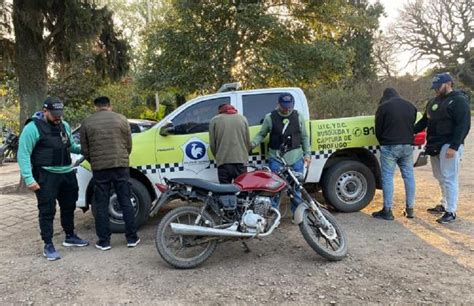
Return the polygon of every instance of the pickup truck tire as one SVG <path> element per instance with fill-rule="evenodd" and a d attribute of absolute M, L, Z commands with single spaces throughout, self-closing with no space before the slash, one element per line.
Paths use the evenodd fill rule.
<path fill-rule="evenodd" d="M 323 195 L 327 203 L 342 212 L 355 212 L 364 208 L 370 203 L 374 196 L 376 188 L 376 184 L 374 175 L 368 167 L 362 163 L 357 161 L 341 161 L 330 167 L 324 175 L 322 185 Z"/>
<path fill-rule="evenodd" d="M 140 182 L 133 178 L 129 178 L 130 187 L 132 204 L 135 210 L 135 222 L 137 229 L 148 220 L 151 204 L 151 198 L 146 187 Z M 116 199 L 116 195 L 113 190 L 111 193 L 109 208 L 109 222 L 111 233 L 125 233 L 125 225 L 120 207 Z M 97 212 L 96 207 L 94 204 L 95 199 L 93 197 L 92 204 L 92 212 L 95 218 Z"/>

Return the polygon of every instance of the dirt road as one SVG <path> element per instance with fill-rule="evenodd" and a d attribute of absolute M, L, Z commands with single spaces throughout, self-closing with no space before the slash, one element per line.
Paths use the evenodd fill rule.
<path fill-rule="evenodd" d="M 63 236 L 59 233 L 53 238 L 63 258 L 56 262 L 48 262 L 39 254 L 42 247 L 37 228 L 35 201 L 31 195 L 0 195 L 0 303 L 159 303 L 163 304 L 186 303 L 212 304 L 297 303 L 446 303 L 474 303 L 474 206 L 471 201 L 474 196 L 474 141 L 472 135 L 466 147 L 461 173 L 461 192 L 457 223 L 441 226 L 425 210 L 438 201 L 440 193 L 428 166 L 416 170 L 417 190 L 416 218 L 410 221 L 402 216 L 404 194 L 401 179 L 397 178 L 395 197 L 395 222 L 372 219 L 369 213 L 380 208 L 382 196 L 379 190 L 370 206 L 361 213 L 337 214 L 337 218 L 343 225 L 348 235 L 350 256 L 341 262 L 331 263 L 320 257 L 307 246 L 297 228 L 286 218 L 276 234 L 267 239 L 249 242 L 251 253 L 245 253 L 239 243 L 220 244 L 215 254 L 202 266 L 196 269 L 183 271 L 172 269 L 161 260 L 154 247 L 154 232 L 159 218 L 152 219 L 140 232 L 142 243 L 137 249 L 127 249 L 123 235 L 113 235 L 111 251 L 101 252 L 92 247 L 77 249 L 68 249 L 60 246 Z M 85 238 L 95 242 L 92 215 L 77 211 L 77 232 Z"/>

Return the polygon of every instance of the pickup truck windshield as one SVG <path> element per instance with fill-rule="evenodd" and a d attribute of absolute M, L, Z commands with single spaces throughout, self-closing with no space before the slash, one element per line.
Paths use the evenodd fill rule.
<path fill-rule="evenodd" d="M 209 128 L 209 122 L 214 116 L 218 114 L 218 106 L 222 104 L 230 103 L 230 97 L 221 97 L 223 98 L 218 98 L 201 101 L 185 109 L 175 117 L 172 121 L 174 128 L 174 134 L 188 134 L 202 132 L 207 132 Z"/>

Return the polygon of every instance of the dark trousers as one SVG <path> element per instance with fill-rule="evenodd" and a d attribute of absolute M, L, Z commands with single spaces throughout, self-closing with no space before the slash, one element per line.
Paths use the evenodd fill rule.
<path fill-rule="evenodd" d="M 224 184 L 231 184 L 235 178 L 239 176 L 243 173 L 247 172 L 247 167 L 243 164 L 224 164 L 218 167 L 218 175 L 219 183 Z"/>
<path fill-rule="evenodd" d="M 52 243 L 53 231 L 53 223 L 56 211 L 56 199 L 60 208 L 61 224 L 66 235 L 70 235 L 74 233 L 74 211 L 76 207 L 76 202 L 78 198 L 78 185 L 75 172 L 63 173 L 62 174 L 49 172 L 40 168 L 33 169 L 33 175 L 40 188 L 39 190 L 35 191 L 39 213 L 39 223 L 42 240 L 47 244 Z"/>
<path fill-rule="evenodd" d="M 94 205 L 96 205 L 96 214 L 95 218 L 96 228 L 96 234 L 101 242 L 110 242 L 110 237 L 111 235 L 109 223 L 109 207 L 111 188 L 112 184 L 116 193 L 118 202 L 122 211 L 125 224 L 127 241 L 137 239 L 134 211 L 131 201 L 131 196 L 130 185 L 128 181 L 130 176 L 129 172 L 129 168 L 112 168 L 97 171 L 93 171 L 94 188 Z"/>

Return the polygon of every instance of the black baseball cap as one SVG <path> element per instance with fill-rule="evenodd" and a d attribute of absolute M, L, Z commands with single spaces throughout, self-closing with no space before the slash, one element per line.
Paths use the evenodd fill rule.
<path fill-rule="evenodd" d="M 43 108 L 49 110 L 53 116 L 59 117 L 64 115 L 64 105 L 63 103 L 59 98 L 55 97 L 48 97 L 44 102 L 43 104 Z"/>

